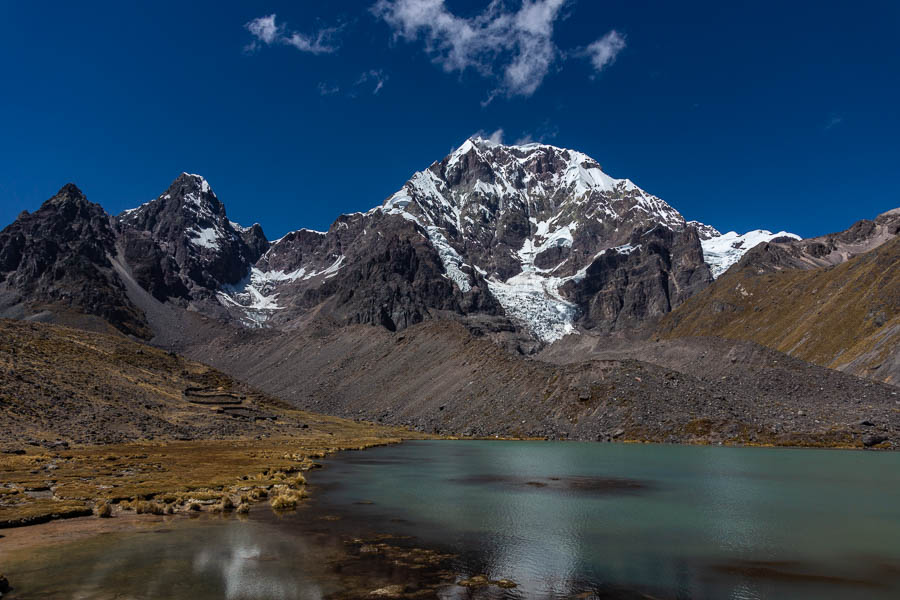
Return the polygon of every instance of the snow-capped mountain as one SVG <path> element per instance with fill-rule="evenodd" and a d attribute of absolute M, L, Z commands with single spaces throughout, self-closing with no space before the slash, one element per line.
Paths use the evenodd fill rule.
<path fill-rule="evenodd" d="M 474 270 L 486 278 L 489 289 L 510 317 L 523 323 L 543 341 L 551 341 L 573 331 L 579 308 L 560 290 L 564 284 L 584 280 L 586 267 L 604 252 L 629 254 L 640 248 L 640 243 L 630 244 L 634 231 L 659 226 L 674 230 L 685 229 L 684 217 L 664 201 L 643 191 L 628 179 L 615 179 L 603 172 L 598 162 L 582 153 L 543 144 L 507 146 L 476 137 L 470 139 L 443 160 L 414 175 L 402 189 L 387 199 L 380 210 L 412 220 L 422 227 L 438 251 L 448 277 L 464 292 L 471 288 L 470 275 Z"/>
<path fill-rule="evenodd" d="M 178 298 L 186 301 L 210 296 L 222 286 L 233 284 L 241 280 L 268 245 L 259 224 L 246 228 L 231 222 L 227 217 L 225 209 L 206 180 L 200 175 L 182 173 L 159 197 L 136 208 L 125 211 L 118 218 L 124 258 L 131 267 L 138 282 L 160 300 Z"/>
<path fill-rule="evenodd" d="M 767 239 L 761 232 L 722 235 L 712 227 L 686 220 L 674 207 L 630 181 L 606 175 L 597 161 L 580 152 L 544 144 L 503 145 L 475 137 L 413 176 L 395 193 L 368 212 L 341 215 L 325 233 L 301 228 L 269 243 L 258 224 L 246 228 L 230 220 L 210 184 L 200 175 L 182 173 L 161 196 L 111 219 L 107 254 L 124 278 L 132 279 L 157 300 L 251 327 L 292 328 L 316 315 L 340 324 L 365 323 L 397 330 L 428 319 L 449 318 L 462 320 L 473 331 L 514 340 L 510 343 L 527 352 L 581 329 L 616 331 L 645 327 L 712 282 L 711 266 L 718 274 L 756 241 Z"/>
<path fill-rule="evenodd" d="M 501 315 L 544 342 L 553 341 L 581 326 L 618 329 L 666 312 L 712 279 L 703 262 L 698 234 L 672 206 L 626 179 L 610 178 L 595 160 L 580 152 L 542 144 L 508 146 L 473 137 L 442 160 L 413 175 L 401 189 L 369 212 L 342 216 L 327 232 L 295 231 L 272 244 L 241 282 L 223 287 L 218 296 L 226 308 L 244 307 L 249 322 L 284 323 L 329 296 L 346 310 L 362 294 L 365 306 L 350 309 L 350 320 L 399 327 L 427 318 L 437 309 L 463 314 Z M 374 306 L 372 300 L 384 296 L 384 289 L 361 292 L 359 282 L 384 286 L 371 280 L 373 259 L 380 253 L 395 251 L 390 235 L 410 246 L 415 255 L 416 272 L 407 264 L 395 264 L 387 270 L 395 277 L 400 270 L 406 278 L 399 305 L 395 294 Z"/>

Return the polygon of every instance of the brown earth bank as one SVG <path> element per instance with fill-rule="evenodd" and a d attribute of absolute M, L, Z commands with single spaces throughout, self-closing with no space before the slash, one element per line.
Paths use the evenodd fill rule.
<path fill-rule="evenodd" d="M 602 339 L 580 334 L 559 342 L 538 359 L 513 354 L 451 320 L 414 325 L 397 334 L 369 326 L 335 327 L 318 321 L 292 332 L 256 331 L 210 337 L 183 348 L 186 354 L 209 362 L 240 379 L 299 408 L 405 426 L 429 433 L 483 436 L 544 437 L 562 439 L 894 448 L 900 445 L 900 398 L 897 388 L 806 363 L 757 345 L 720 340 L 691 341 L 693 360 L 665 361 L 661 352 L 647 351 L 655 342 L 631 343 L 637 350 L 599 356 L 581 345 Z"/>

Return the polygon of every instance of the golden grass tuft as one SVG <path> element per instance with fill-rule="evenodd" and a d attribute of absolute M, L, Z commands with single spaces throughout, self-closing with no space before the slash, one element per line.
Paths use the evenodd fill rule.
<path fill-rule="evenodd" d="M 101 518 L 110 518 L 112 515 L 112 508 L 109 502 L 104 501 L 96 505 L 95 510 L 96 515 Z"/>
<path fill-rule="evenodd" d="M 165 514 L 165 507 L 155 502 L 147 501 L 138 501 L 135 506 L 135 512 L 138 514 L 144 514 L 161 515 Z"/>
<path fill-rule="evenodd" d="M 280 491 L 280 493 L 271 499 L 270 504 L 272 509 L 277 511 L 290 510 L 295 509 L 300 501 L 308 496 L 305 490 L 295 490 L 288 489 Z"/>

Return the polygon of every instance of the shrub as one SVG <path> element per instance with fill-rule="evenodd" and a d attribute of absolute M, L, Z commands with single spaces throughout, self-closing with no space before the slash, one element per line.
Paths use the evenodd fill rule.
<path fill-rule="evenodd" d="M 95 511 L 98 517 L 103 518 L 110 518 L 112 515 L 112 510 L 111 506 L 109 502 L 101 502 L 95 507 Z"/>
<path fill-rule="evenodd" d="M 271 507 L 275 510 L 288 510 L 296 508 L 299 501 L 307 496 L 306 490 L 291 490 L 283 490 L 270 501 Z"/>
<path fill-rule="evenodd" d="M 187 506 L 188 511 L 196 512 L 201 510 L 201 507 L 199 503 L 195 502 L 190 502 Z"/>
<path fill-rule="evenodd" d="M 135 509 L 137 514 L 146 514 L 161 515 L 165 514 L 165 510 L 163 506 L 154 502 L 145 501 L 141 501 L 136 503 Z"/>
<path fill-rule="evenodd" d="M 243 502 L 237 507 L 236 512 L 239 514 L 246 514 L 250 512 L 250 504 L 245 502 Z"/>

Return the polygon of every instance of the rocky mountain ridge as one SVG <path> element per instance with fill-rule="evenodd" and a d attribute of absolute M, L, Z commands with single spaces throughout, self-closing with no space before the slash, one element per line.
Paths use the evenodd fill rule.
<path fill-rule="evenodd" d="M 433 318 L 462 319 L 472 331 L 489 334 L 526 353 L 575 331 L 617 332 L 644 329 L 713 281 L 705 244 L 723 237 L 703 223 L 687 222 L 676 209 L 627 180 L 611 178 L 590 157 L 575 151 L 542 144 L 506 146 L 475 137 L 413 177 L 399 191 L 368 212 L 340 216 L 326 233 L 300 229 L 270 243 L 259 225 L 244 228 L 228 219 L 224 206 L 203 176 L 182 173 L 160 197 L 109 219 L 104 251 L 89 253 L 86 260 L 105 272 L 113 287 L 104 293 L 112 305 L 118 301 L 111 289 L 123 287 L 106 263 L 111 261 L 157 300 L 248 327 L 293 328 L 311 315 L 326 314 L 340 325 L 363 323 L 397 330 Z M 7 275 L 4 284 L 23 305 L 35 299 Z M 730 257 L 747 251 L 746 244 L 733 244 Z M 95 299 L 87 311 L 105 318 Z M 10 313 L 25 317 L 33 308 Z"/>
<path fill-rule="evenodd" d="M 517 329 L 546 344 L 580 328 L 612 331 L 635 328 L 666 313 L 712 281 L 697 228 L 663 200 L 645 192 L 629 180 L 609 177 L 592 158 L 578 152 L 542 144 L 507 146 L 473 137 L 445 158 L 415 175 L 397 192 L 369 212 L 341 216 L 326 233 L 302 229 L 276 240 L 240 284 L 223 288 L 218 298 L 232 311 L 244 311 L 244 322 L 282 326 L 342 286 L 343 270 L 356 268 L 363 247 L 366 256 L 387 251 L 382 240 L 366 239 L 385 228 L 416 248 L 416 262 L 429 265 L 417 278 L 396 265 L 391 269 L 416 285 L 404 289 L 402 302 L 381 298 L 379 293 L 347 294 L 332 301 L 345 322 L 383 324 L 390 329 L 402 328 L 432 317 L 438 310 L 490 322 L 489 329 Z M 346 279 L 367 288 L 359 273 Z M 426 248 L 410 241 L 424 238 Z"/>
<path fill-rule="evenodd" d="M 845 231 L 804 240 L 780 238 L 756 246 L 712 285 L 666 316 L 660 323 L 658 335 L 667 338 L 710 336 L 752 341 L 820 365 L 895 384 L 900 380 L 900 209 L 893 209 L 871 220 L 861 220 Z"/>

